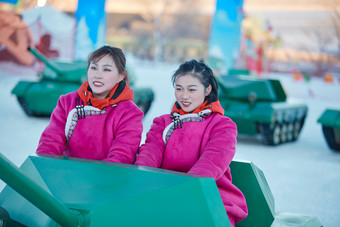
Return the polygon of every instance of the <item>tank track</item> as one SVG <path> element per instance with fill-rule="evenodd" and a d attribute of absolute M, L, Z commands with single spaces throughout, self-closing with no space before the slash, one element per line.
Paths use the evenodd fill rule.
<path fill-rule="evenodd" d="M 149 100 L 145 102 L 139 102 L 135 104 L 143 111 L 144 115 L 146 115 L 146 114 L 149 110 L 151 106 L 152 102 L 152 100 Z"/>
<path fill-rule="evenodd" d="M 17 101 L 18 99 L 19 104 L 23 110 L 26 114 L 26 115 L 31 116 L 35 116 L 35 114 L 30 110 L 29 109 L 27 105 L 27 103 L 25 99 L 26 98 L 21 97 L 17 97 Z"/>
<path fill-rule="evenodd" d="M 50 117 L 50 114 L 42 114 L 34 112 L 30 110 L 25 99 L 26 98 L 21 97 L 17 97 L 18 102 L 21 107 L 27 116 L 33 117 L 31 116 L 38 117 Z"/>
<path fill-rule="evenodd" d="M 332 127 L 324 126 L 322 126 L 323 134 L 328 145 L 330 149 L 340 152 L 340 144 L 338 144 L 336 143 L 334 131 Z"/>
<path fill-rule="evenodd" d="M 290 142 L 296 141 L 298 138 L 304 123 L 305 119 L 305 117 L 304 117 L 291 122 L 287 122 L 271 124 L 267 123 L 258 123 L 258 130 L 261 137 L 261 142 L 266 145 L 269 145 L 274 146 L 285 143 Z"/>

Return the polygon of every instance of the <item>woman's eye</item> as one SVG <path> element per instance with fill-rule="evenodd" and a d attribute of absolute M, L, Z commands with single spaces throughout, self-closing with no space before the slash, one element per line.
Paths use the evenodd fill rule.
<path fill-rule="evenodd" d="M 96 67 L 94 66 L 90 66 L 91 71 L 92 70 L 96 70 Z"/>
<path fill-rule="evenodd" d="M 189 89 L 190 92 L 195 92 L 197 90 L 195 89 Z"/>
<path fill-rule="evenodd" d="M 109 72 L 112 70 L 110 69 L 105 68 L 104 71 Z"/>
<path fill-rule="evenodd" d="M 182 89 L 180 88 L 176 88 L 176 91 L 180 91 Z"/>

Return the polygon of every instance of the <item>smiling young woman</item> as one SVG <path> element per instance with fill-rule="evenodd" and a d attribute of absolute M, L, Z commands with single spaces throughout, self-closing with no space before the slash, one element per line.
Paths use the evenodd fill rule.
<path fill-rule="evenodd" d="M 126 61 L 123 51 L 121 49 L 109 46 L 103 46 L 95 51 L 89 56 L 87 69 L 88 81 L 84 82 L 78 90 L 65 95 L 60 96 L 58 103 L 51 116 L 50 123 L 42 133 L 36 153 L 42 154 L 62 155 L 79 158 L 99 160 L 131 164 L 135 161 L 135 157 L 141 140 L 143 112 L 139 109 L 133 101 L 133 92 L 126 82 L 128 76 L 125 69 Z"/>
<path fill-rule="evenodd" d="M 200 81 L 199 79 L 195 77 L 190 74 L 187 75 L 183 75 L 176 79 L 175 84 L 175 95 L 177 102 L 185 112 L 191 112 L 193 111 L 204 102 L 206 96 L 210 94 L 212 87 L 210 84 L 206 89 L 204 86 Z"/>
<path fill-rule="evenodd" d="M 145 144 L 140 146 L 138 155 L 135 164 L 205 176 L 214 178 L 216 182 L 229 219 L 232 226 L 243 219 L 247 216 L 247 207 L 244 195 L 231 181 L 231 175 L 229 166 L 235 153 L 235 149 L 237 130 L 236 125 L 230 118 L 223 116 L 224 111 L 219 102 L 218 97 L 218 85 L 211 69 L 207 66 L 194 60 L 182 64 L 173 75 L 172 79 L 175 90 L 176 101 L 170 113 L 155 118 L 146 138 Z"/>

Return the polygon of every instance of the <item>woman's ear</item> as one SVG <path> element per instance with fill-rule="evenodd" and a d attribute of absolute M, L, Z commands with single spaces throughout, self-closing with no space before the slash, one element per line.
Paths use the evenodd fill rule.
<path fill-rule="evenodd" d="M 209 85 L 205 90 L 205 96 L 207 96 L 211 93 L 212 87 L 212 85 Z"/>
<path fill-rule="evenodd" d="M 122 81 L 123 79 L 124 81 L 125 76 L 126 78 L 127 73 L 128 72 L 124 71 L 123 72 L 119 74 L 119 79 L 118 83 Z"/>

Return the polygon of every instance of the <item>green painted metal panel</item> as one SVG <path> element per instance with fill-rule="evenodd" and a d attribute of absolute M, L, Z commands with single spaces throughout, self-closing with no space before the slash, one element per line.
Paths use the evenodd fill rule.
<path fill-rule="evenodd" d="M 77 90 L 80 85 L 75 83 L 65 83 L 45 80 L 39 83 L 33 82 L 29 90 L 25 95 L 25 99 L 27 103 L 29 109 L 34 112 L 42 114 L 49 114 L 53 111 L 57 104 L 60 95 L 66 94 Z"/>
<path fill-rule="evenodd" d="M 240 227 L 258 226 L 265 227 L 270 226 L 274 220 L 275 212 L 275 205 L 274 198 L 271 192 L 270 188 L 262 171 L 255 165 L 251 162 L 247 161 L 232 161 L 230 165 L 231 172 L 232 176 L 232 182 L 241 190 L 244 195 L 246 199 L 248 210 L 248 215 L 245 219 L 238 223 L 237 222 L 235 226 Z"/>
<path fill-rule="evenodd" d="M 21 81 L 12 89 L 11 93 L 16 95 L 17 96 L 21 96 L 25 95 L 27 91 L 30 87 L 32 83 L 33 82 L 25 81 Z"/>
<path fill-rule="evenodd" d="M 255 105 L 250 104 L 246 102 L 228 101 L 222 100 L 221 104 L 224 108 L 225 112 L 225 116 L 229 117 L 236 123 L 238 130 L 240 134 L 252 135 L 256 135 L 258 132 L 256 123 L 258 122 L 271 123 L 273 118 L 272 116 L 273 112 L 273 108 L 271 107 L 270 103 L 264 103 L 260 102 Z"/>
<path fill-rule="evenodd" d="M 40 157 L 36 156 L 29 156 L 20 168 L 24 172 L 34 181 L 59 201 L 75 213 L 80 213 L 84 222 L 82 226 L 230 226 L 228 218 L 226 213 L 214 179 L 164 170 L 124 164 L 53 156 Z M 49 217 L 8 186 L 0 193 L 0 205 L 6 209 L 12 219 L 28 226 L 57 226 L 56 222 Z"/>
<path fill-rule="evenodd" d="M 273 109 L 272 104 L 273 103 L 259 102 L 255 104 L 257 105 L 253 105 L 253 107 L 250 112 L 250 118 L 252 119 L 255 124 L 255 122 L 268 123 L 273 123 L 273 115 L 275 110 Z"/>
<path fill-rule="evenodd" d="M 268 80 L 275 92 L 274 92 L 276 95 L 276 100 L 279 101 L 286 101 L 287 96 L 283 86 L 279 80 L 275 80 L 271 79 L 272 80 Z"/>
<path fill-rule="evenodd" d="M 244 76 L 238 75 L 240 76 L 224 76 L 216 77 L 219 83 L 219 85 L 222 91 L 220 96 L 225 96 L 231 99 L 242 100 L 248 100 L 250 95 L 254 96 L 259 101 L 286 101 L 286 95 L 281 85 L 280 81 L 276 80 L 268 80 L 250 77 L 251 76 Z"/>
<path fill-rule="evenodd" d="M 245 69 L 237 69 L 233 68 L 228 70 L 228 75 L 245 75 L 249 76 L 250 74 L 249 70 Z"/>
<path fill-rule="evenodd" d="M 325 126 L 333 127 L 336 128 L 340 128 L 340 110 L 330 109 L 326 109 L 318 119 L 317 122 Z"/>
<path fill-rule="evenodd" d="M 239 134 L 243 134 L 253 136 L 257 134 L 257 129 L 256 125 L 252 119 L 239 117 L 240 116 L 231 116 L 232 120 L 234 121 L 237 126 L 237 129 Z"/>

